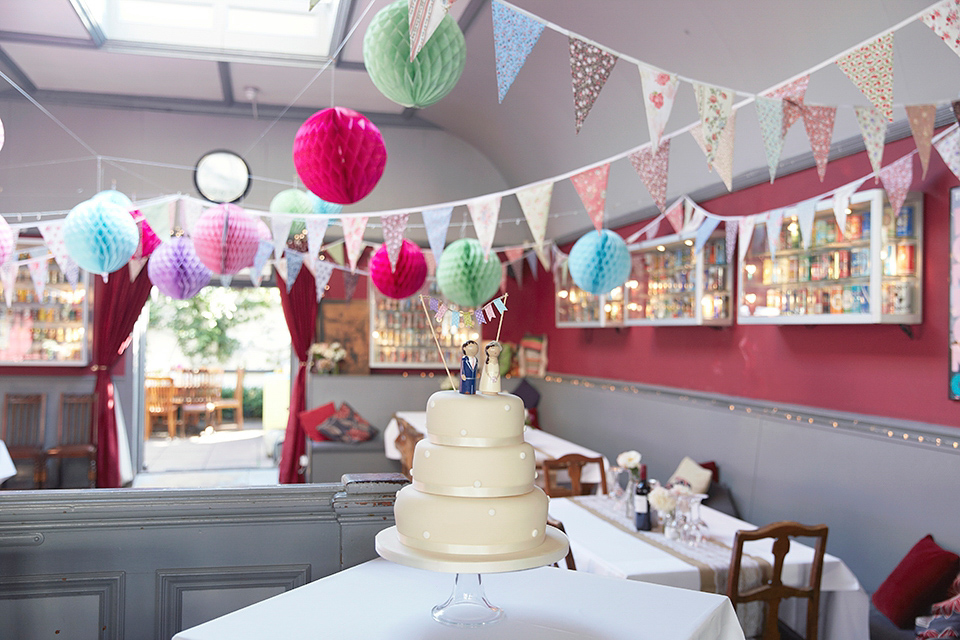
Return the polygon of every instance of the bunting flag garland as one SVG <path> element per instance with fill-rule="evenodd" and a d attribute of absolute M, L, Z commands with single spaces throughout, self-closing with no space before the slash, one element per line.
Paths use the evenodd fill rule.
<path fill-rule="evenodd" d="M 251 270 L 251 279 L 254 285 L 259 287 L 262 279 L 262 273 L 268 259 L 273 250 L 273 246 L 271 242 L 267 240 L 260 240 L 258 248 L 256 252 Z"/>
<path fill-rule="evenodd" d="M 953 131 L 939 140 L 934 145 L 944 162 L 955 176 L 960 180 L 960 128 Z"/>
<path fill-rule="evenodd" d="M 683 231 L 696 231 L 704 221 L 706 217 L 706 211 L 701 207 L 688 198 L 685 198 L 685 211 L 689 214 L 684 224 Z"/>
<path fill-rule="evenodd" d="M 777 98 L 782 100 L 782 122 L 781 137 L 785 138 L 789 129 L 802 115 L 802 109 L 804 105 L 805 94 L 809 84 L 809 73 L 767 93 L 766 96 L 770 98 Z"/>
<path fill-rule="evenodd" d="M 679 83 L 678 77 L 674 74 L 669 73 L 641 65 L 639 70 L 649 132 L 651 147 L 659 147 L 672 108 Z"/>
<path fill-rule="evenodd" d="M 654 153 L 649 145 L 628 155 L 631 164 L 640 177 L 660 211 L 664 212 L 666 208 L 667 184 L 669 158 L 670 138 L 662 140 Z"/>
<path fill-rule="evenodd" d="M 538 276 L 537 263 L 538 255 L 533 251 L 529 251 L 531 252 L 527 252 L 526 257 L 527 264 L 534 278 L 534 280 L 538 280 Z"/>
<path fill-rule="evenodd" d="M 893 32 L 888 32 L 839 59 L 835 62 L 857 87 L 879 111 L 887 121 L 893 121 Z"/>
<path fill-rule="evenodd" d="M 522 263 L 524 251 L 523 247 L 511 247 L 503 250 L 507 258 L 508 266 L 513 270 L 515 279 L 522 288 Z"/>
<path fill-rule="evenodd" d="M 608 163 L 585 171 L 571 177 L 570 179 L 586 209 L 597 231 L 601 231 L 603 227 L 606 194 L 610 165 Z"/>
<path fill-rule="evenodd" d="M 32 259 L 28 261 L 28 267 L 38 300 L 42 300 L 47 283 L 49 274 L 48 265 L 48 261 L 44 259 Z"/>
<path fill-rule="evenodd" d="M 833 208 L 836 222 L 838 226 L 838 240 L 845 234 L 846 226 L 847 212 L 851 196 L 858 190 L 863 181 L 859 180 L 855 182 L 844 186 L 835 191 L 833 201 Z"/>
<path fill-rule="evenodd" d="M 683 228 L 684 206 L 684 199 L 679 199 L 664 213 L 667 220 L 673 228 L 675 233 L 680 233 Z"/>
<path fill-rule="evenodd" d="M 288 293 L 296 280 L 302 268 L 304 260 L 304 254 L 300 252 L 295 251 L 288 248 L 285 253 L 286 271 L 285 284 Z"/>
<path fill-rule="evenodd" d="M 484 251 L 485 260 L 489 256 L 492 246 L 497 226 L 501 203 L 501 196 L 494 196 L 473 201 L 467 205 L 479 241 Z"/>
<path fill-rule="evenodd" d="M 738 232 L 738 220 L 734 219 L 727 219 L 725 222 L 725 243 L 727 264 L 733 264 L 733 259 L 735 252 L 735 248 Z"/>
<path fill-rule="evenodd" d="M 271 228 L 274 246 L 274 257 L 279 260 L 282 256 L 287 243 L 290 230 L 293 222 L 293 218 L 288 216 L 276 215 L 271 218 Z"/>
<path fill-rule="evenodd" d="M 447 304 L 441 299 L 430 296 L 424 294 L 425 301 L 431 310 L 435 311 L 434 319 L 437 323 L 441 323 L 447 318 L 453 323 L 461 324 L 467 328 L 487 323 L 495 319 L 498 314 L 502 315 L 508 310 L 503 295 L 490 301 L 481 307 L 473 310 L 455 309 L 448 308 Z"/>
<path fill-rule="evenodd" d="M 482 309 L 476 309 L 474 312 L 474 317 L 477 325 L 486 324 L 486 318 L 485 314 Z"/>
<path fill-rule="evenodd" d="M 347 302 L 351 301 L 354 297 L 360 276 L 359 274 L 350 271 L 342 270 L 343 283 L 344 287 L 344 295 Z"/>
<path fill-rule="evenodd" d="M 608 78 L 611 71 L 617 61 L 617 57 L 593 45 L 571 36 L 569 40 L 569 45 L 576 126 L 576 132 L 579 132 L 585 120 Z"/>
<path fill-rule="evenodd" d="M 503 293 L 506 292 L 508 272 L 506 263 L 501 263 L 501 275 L 499 287 L 499 291 Z"/>
<path fill-rule="evenodd" d="M 150 227 L 161 241 L 166 240 L 170 235 L 177 208 L 177 200 L 169 200 L 171 201 L 142 206 L 139 210 Z"/>
<path fill-rule="evenodd" d="M 192 236 L 193 230 L 196 223 L 203 214 L 205 210 L 204 203 L 193 199 L 181 198 L 178 202 L 178 211 L 182 227 L 188 236 Z M 151 225 L 157 232 L 159 236 L 160 231 L 157 226 Z"/>
<path fill-rule="evenodd" d="M 855 108 L 856 115 L 866 147 L 869 159 L 874 171 L 875 182 L 877 181 L 881 165 L 887 126 L 887 121 L 879 110 L 873 107 L 859 107 Z"/>
<path fill-rule="evenodd" d="M 706 242 L 719 225 L 722 219 L 715 217 L 707 216 L 702 224 L 697 229 L 695 239 L 694 252 L 699 254 L 702 250 Z"/>
<path fill-rule="evenodd" d="M 397 262 L 404 237 L 404 232 L 407 225 L 409 214 L 404 213 L 392 215 L 382 217 L 384 243 L 386 246 L 391 272 L 395 272 Z"/>
<path fill-rule="evenodd" d="M 344 244 L 341 242 L 328 247 L 326 250 L 335 263 L 340 266 L 345 266 Z"/>
<path fill-rule="evenodd" d="M 928 167 L 931 150 L 931 140 L 933 135 L 936 116 L 936 105 L 912 105 L 905 107 L 910 127 L 915 143 L 922 170 L 921 179 L 925 178 Z"/>
<path fill-rule="evenodd" d="M 75 287 L 79 281 L 79 267 L 67 251 L 64 239 L 62 221 L 38 225 L 37 226 L 43 240 L 61 271 Z M 19 229 L 13 229 L 14 234 L 13 244 L 16 245 Z"/>
<path fill-rule="evenodd" d="M 659 232 L 660 224 L 663 217 L 657 216 L 649 225 L 645 233 L 648 240 L 651 240 L 655 238 Z"/>
<path fill-rule="evenodd" d="M 535 246 L 534 248 L 534 252 L 543 268 L 547 271 L 551 271 L 551 265 L 550 254 L 545 247 L 539 246 L 541 247 Z"/>
<path fill-rule="evenodd" d="M 410 39 L 410 63 L 414 60 L 422 48 L 440 25 L 447 12 L 447 3 L 443 0 L 408 0 L 409 33 Z"/>
<path fill-rule="evenodd" d="M 826 106 L 803 106 L 803 117 L 804 125 L 814 156 L 820 181 L 823 182 L 831 144 L 837 108 Z"/>
<path fill-rule="evenodd" d="M 446 237 L 453 208 L 453 206 L 430 210 L 426 210 L 421 213 L 427 233 L 432 254 L 436 262 L 439 263 L 445 244 Z"/>
<path fill-rule="evenodd" d="M 307 233 L 307 241 L 309 257 L 307 261 L 308 266 L 312 266 L 320 252 L 329 222 L 328 217 L 318 216 L 309 216 L 305 218 L 305 222 Z"/>
<path fill-rule="evenodd" d="M 498 93 L 498 98 L 501 103 L 517 75 L 540 38 L 545 25 L 540 22 L 494 0 L 492 7 L 494 39 Z"/>
<path fill-rule="evenodd" d="M 344 235 L 344 242 L 351 271 L 355 271 L 357 263 L 364 249 L 363 240 L 363 236 L 368 220 L 368 216 L 357 216 L 355 217 L 346 217 L 341 219 Z"/>
<path fill-rule="evenodd" d="M 326 288 L 333 272 L 334 266 L 326 261 L 318 261 L 315 265 L 314 274 L 316 293 L 316 299 L 318 303 L 321 302 L 325 294 Z"/>
<path fill-rule="evenodd" d="M 0 265 L 0 284 L 2 284 L 6 306 L 11 307 L 15 290 L 15 282 L 17 278 L 19 267 L 16 263 L 7 262 Z"/>
<path fill-rule="evenodd" d="M 538 255 L 543 252 L 543 245 L 545 237 L 554 182 L 546 182 L 518 191 L 516 195 L 538 251 Z"/>
<path fill-rule="evenodd" d="M 447 307 L 444 302 L 440 302 L 436 310 L 434 318 L 435 322 L 441 323 L 443 320 L 447 312 Z"/>
<path fill-rule="evenodd" d="M 921 16 L 921 20 L 937 34 L 956 54 L 960 56 L 960 12 L 956 0 L 944 0 L 932 8 L 929 12 Z"/>
<path fill-rule="evenodd" d="M 885 190 L 893 212 L 897 214 L 902 206 L 913 180 L 913 158 L 911 153 L 883 168 L 880 173 L 880 179 Z"/>
<path fill-rule="evenodd" d="M 809 249 L 812 243 L 813 237 L 813 227 L 816 210 L 817 200 L 811 199 L 797 204 L 795 211 L 797 218 L 800 232 L 804 249 Z"/>
<path fill-rule="evenodd" d="M 782 133 L 784 118 L 784 105 L 782 99 L 761 96 L 757 96 L 755 100 L 755 106 L 764 143 L 771 183 L 773 183 L 781 156 L 784 139 Z"/>
<path fill-rule="evenodd" d="M 131 283 L 136 280 L 139 274 L 147 263 L 148 258 L 139 258 L 133 257 L 128 263 L 128 272 Z"/>
<path fill-rule="evenodd" d="M 728 120 L 721 133 L 714 153 L 715 157 L 712 165 L 728 190 L 732 192 L 733 155 L 735 132 L 736 112 L 734 112 Z M 707 143 L 703 138 L 702 126 L 697 124 L 690 131 L 691 135 L 704 153 L 708 153 Z"/>
<path fill-rule="evenodd" d="M 707 158 L 708 165 L 713 165 L 722 132 L 732 111 L 734 93 L 727 89 L 715 86 L 698 83 L 694 83 L 694 85 L 703 141 L 702 147 Z"/>
<path fill-rule="evenodd" d="M 782 224 L 783 210 L 778 209 L 767 213 L 765 217 L 765 222 L 769 249 L 771 254 L 771 258 L 775 259 L 777 251 L 780 245 L 780 236 Z"/>

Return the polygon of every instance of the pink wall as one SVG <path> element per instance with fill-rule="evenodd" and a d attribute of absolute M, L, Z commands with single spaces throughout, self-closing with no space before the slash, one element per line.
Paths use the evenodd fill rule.
<path fill-rule="evenodd" d="M 926 179 L 920 180 L 919 162 L 915 160 L 915 179 L 910 191 L 924 192 L 924 324 L 913 327 L 913 340 L 895 325 L 805 326 L 735 326 L 719 329 L 704 327 L 634 327 L 618 329 L 556 329 L 554 321 L 554 288 L 552 278 L 542 273 L 536 282 L 527 270 L 522 290 L 510 279 L 510 311 L 504 322 L 503 339 L 516 341 L 526 333 L 544 333 L 549 336 L 548 369 L 554 372 L 651 384 L 960 427 L 960 403 L 948 401 L 948 333 L 949 189 L 960 184 L 933 150 Z M 722 215 L 749 214 L 789 205 L 867 174 L 871 170 L 865 152 L 829 163 L 824 184 L 820 182 L 814 169 L 779 178 L 773 185 L 765 184 L 701 203 L 707 210 Z M 887 145 L 883 164 L 892 162 L 915 147 L 911 138 Z M 639 224 L 617 230 L 624 236 L 639 228 Z M 873 180 L 867 180 L 862 189 L 874 188 Z"/>

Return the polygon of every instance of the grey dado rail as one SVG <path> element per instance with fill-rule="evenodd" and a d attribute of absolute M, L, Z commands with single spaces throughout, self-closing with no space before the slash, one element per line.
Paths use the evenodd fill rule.
<path fill-rule="evenodd" d="M 226 489 L 136 489 L 3 492 L 0 496 L 0 637 L 26 640 L 61 637 L 84 639 L 169 640 L 176 632 L 375 557 L 374 536 L 392 523 L 395 493 L 407 480 L 396 474 L 345 475 L 341 483 Z"/>

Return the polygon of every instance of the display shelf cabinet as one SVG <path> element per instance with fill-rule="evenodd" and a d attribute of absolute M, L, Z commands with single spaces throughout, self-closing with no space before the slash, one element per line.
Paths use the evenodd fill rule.
<path fill-rule="evenodd" d="M 69 284 L 55 263 L 51 261 L 48 267 L 48 282 L 39 295 L 25 265 L 20 267 L 12 288 L 10 306 L 6 305 L 6 292 L 0 283 L 0 365 L 49 366 L 84 366 L 89 364 L 92 320 L 92 306 L 90 298 L 87 273 L 82 271 L 76 288 Z"/>
<path fill-rule="evenodd" d="M 588 293 L 576 286 L 568 276 L 566 282 L 558 283 L 555 300 L 555 320 L 557 328 L 623 327 L 623 305 L 624 287 L 617 287 L 607 294 L 597 295 Z"/>
<path fill-rule="evenodd" d="M 368 284 L 368 296 L 370 311 L 370 367 L 384 369 L 443 369 L 444 365 L 430 329 L 432 323 L 448 367 L 459 369 L 462 343 L 470 339 L 479 340 L 479 328 L 452 327 L 449 314 L 439 323 L 434 320 L 432 310 L 429 322 L 420 300 L 420 294 L 441 297 L 433 280 L 429 280 L 423 289 L 413 296 L 398 300 L 383 296 L 372 283 Z"/>
<path fill-rule="evenodd" d="M 893 212 L 882 188 L 857 193 L 852 196 L 843 233 L 838 228 L 831 199 L 818 203 L 809 247 L 804 249 L 797 216 L 785 215 L 780 231 L 780 249 L 770 254 L 766 225 L 757 224 L 750 244 L 739 266 L 738 324 L 862 324 L 885 323 L 907 325 L 922 323 L 923 208 L 921 194 L 910 194 L 899 212 Z"/>

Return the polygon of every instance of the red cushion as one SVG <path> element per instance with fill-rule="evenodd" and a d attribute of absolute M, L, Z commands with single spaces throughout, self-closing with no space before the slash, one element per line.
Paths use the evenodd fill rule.
<path fill-rule="evenodd" d="M 719 483 L 719 469 L 717 463 L 713 461 L 699 463 L 700 466 L 711 471 L 712 475 L 712 483 Z"/>
<path fill-rule="evenodd" d="M 875 607 L 901 629 L 913 629 L 916 616 L 929 615 L 933 603 L 943 600 L 947 594 L 948 587 L 960 569 L 960 556 L 944 549 L 937 545 L 932 536 L 928 534 L 910 550 L 872 596 Z"/>
<path fill-rule="evenodd" d="M 326 441 L 330 439 L 316 429 L 320 425 L 336 412 L 336 404 L 332 402 L 325 405 L 301 412 L 298 415 L 300 425 L 309 439 L 315 441 Z"/>

